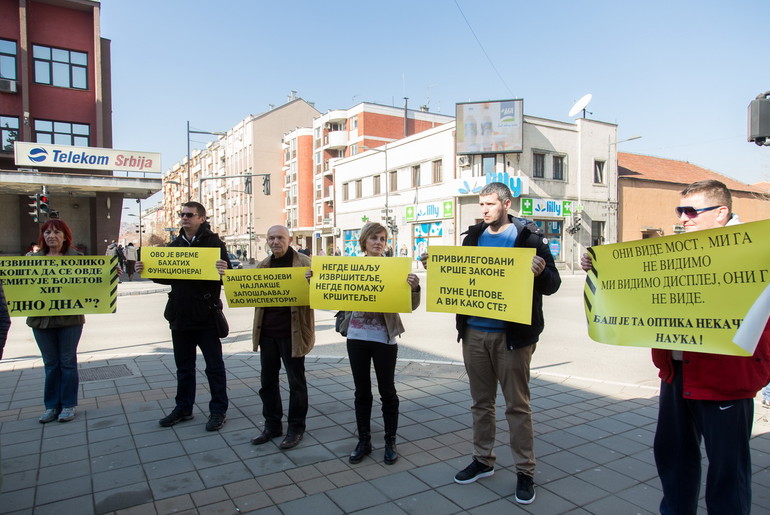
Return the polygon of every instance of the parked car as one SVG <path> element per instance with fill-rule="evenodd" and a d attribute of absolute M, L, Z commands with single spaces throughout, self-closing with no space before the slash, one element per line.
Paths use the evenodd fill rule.
<path fill-rule="evenodd" d="M 234 270 L 235 269 L 241 269 L 244 267 L 243 266 L 242 262 L 238 259 L 236 255 L 232 253 L 229 253 L 229 259 Z"/>

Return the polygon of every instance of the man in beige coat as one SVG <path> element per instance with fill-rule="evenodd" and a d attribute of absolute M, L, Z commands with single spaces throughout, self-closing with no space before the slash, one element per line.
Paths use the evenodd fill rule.
<path fill-rule="evenodd" d="M 309 353 L 315 343 L 314 322 L 314 311 L 307 306 L 255 308 L 253 331 L 253 350 L 260 351 L 261 373 L 261 386 L 259 393 L 263 404 L 264 428 L 261 434 L 251 440 L 253 445 L 261 445 L 283 434 L 282 420 L 283 412 L 279 382 L 279 374 L 282 361 L 286 372 L 290 389 L 287 433 L 280 445 L 280 449 L 291 449 L 301 442 L 305 429 L 305 422 L 308 409 L 308 395 L 304 363 L 304 356 Z M 267 239 L 272 255 L 260 262 L 256 268 L 301 267 L 310 267 L 311 259 L 291 248 L 289 230 L 283 226 L 273 226 L 268 230 Z"/>

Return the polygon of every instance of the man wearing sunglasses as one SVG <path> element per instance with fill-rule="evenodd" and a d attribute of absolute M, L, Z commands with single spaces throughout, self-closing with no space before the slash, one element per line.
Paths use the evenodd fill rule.
<path fill-rule="evenodd" d="M 218 431 L 224 424 L 229 403 L 226 388 L 226 376 L 221 344 L 212 313 L 212 306 L 222 307 L 220 299 L 221 281 L 199 280 L 153 279 L 158 283 L 171 285 L 171 290 L 163 316 L 169 321 L 177 370 L 177 384 L 176 405 L 171 413 L 158 421 L 161 426 L 170 427 L 178 423 L 192 419 L 196 388 L 196 351 L 200 348 L 206 363 L 205 371 L 209 384 L 211 399 L 209 405 L 210 415 L 205 429 L 209 431 Z M 225 245 L 216 234 L 212 232 L 208 223 L 204 206 L 197 202 L 186 202 L 179 213 L 180 221 L 179 235 L 168 247 L 212 247 L 220 249 L 220 258 L 215 264 L 221 276 L 226 269 L 232 268 Z M 136 271 L 141 274 L 143 263 L 137 260 Z"/>
<path fill-rule="evenodd" d="M 706 482 L 706 507 L 709 514 L 749 514 L 751 507 L 751 487 L 750 440 L 754 409 L 754 398 L 759 390 L 770 381 L 770 329 L 766 327 L 753 357 L 742 357 L 658 349 L 652 349 L 652 358 L 661 379 L 658 421 L 654 442 L 654 456 L 663 491 L 660 514 L 697 514 L 701 480 L 701 440 L 704 441 L 709 464 Z M 740 223 L 736 215 L 732 214 L 732 201 L 730 192 L 722 181 L 706 180 L 690 184 L 681 193 L 680 205 L 675 208 L 675 213 L 687 232 L 717 228 Z M 591 255 L 584 254 L 580 265 L 586 272 L 592 268 Z"/>

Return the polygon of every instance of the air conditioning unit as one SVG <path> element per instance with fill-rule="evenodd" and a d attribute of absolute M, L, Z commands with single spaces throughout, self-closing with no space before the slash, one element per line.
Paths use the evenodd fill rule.
<path fill-rule="evenodd" d="M 685 232 L 685 228 L 684 228 L 683 224 L 674 224 L 672 228 L 674 234 L 680 234 Z"/>
<path fill-rule="evenodd" d="M 0 79 L 0 92 L 11 93 L 17 93 L 17 81 L 8 79 Z"/>
<path fill-rule="evenodd" d="M 467 155 L 460 155 L 462 156 L 458 156 L 458 166 L 461 167 L 466 167 L 471 165 L 471 156 Z"/>

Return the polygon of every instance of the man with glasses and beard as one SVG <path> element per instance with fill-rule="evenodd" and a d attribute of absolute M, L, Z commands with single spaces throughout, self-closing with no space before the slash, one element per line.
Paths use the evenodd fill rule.
<path fill-rule="evenodd" d="M 663 493 L 660 509 L 661 514 L 697 514 L 701 477 L 701 460 L 700 443 L 704 441 L 709 464 L 706 482 L 706 507 L 709 514 L 749 514 L 751 507 L 751 470 L 749 441 L 751 437 L 755 397 L 758 391 L 770 381 L 770 330 L 766 327 L 753 356 L 745 357 L 656 349 L 652 349 L 652 358 L 661 379 L 658 420 L 654 442 L 654 455 Z M 687 232 L 717 228 L 740 223 L 732 212 L 732 196 L 724 183 L 714 180 L 705 180 L 690 184 L 681 193 L 681 201 L 674 211 Z M 580 262 L 584 271 L 592 270 L 591 255 L 584 254 Z"/>
<path fill-rule="evenodd" d="M 171 285 L 171 290 L 164 314 L 170 325 L 177 373 L 177 384 L 176 405 L 171 413 L 159 421 L 160 426 L 170 427 L 180 422 L 192 419 L 196 388 L 196 347 L 200 348 L 206 363 L 205 372 L 209 383 L 211 398 L 209 405 L 210 415 L 206 427 L 206 431 L 218 431 L 224 424 L 229 403 L 226 388 L 226 376 L 222 353 L 222 347 L 211 309 L 212 305 L 221 307 L 220 294 L 222 281 L 202 280 L 153 279 L 158 283 Z M 216 234 L 212 232 L 208 223 L 204 206 L 197 202 L 188 202 L 183 205 L 180 214 L 180 234 L 168 247 L 212 247 L 220 249 L 220 258 L 215 264 L 221 276 L 231 266 L 225 245 Z M 137 260 L 136 271 L 141 274 L 143 263 Z"/>

